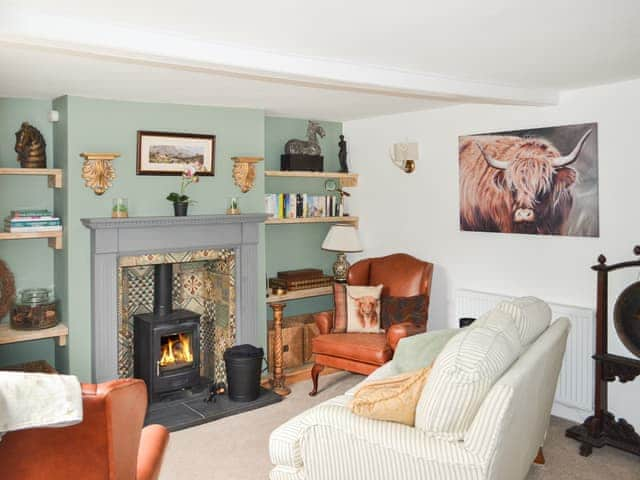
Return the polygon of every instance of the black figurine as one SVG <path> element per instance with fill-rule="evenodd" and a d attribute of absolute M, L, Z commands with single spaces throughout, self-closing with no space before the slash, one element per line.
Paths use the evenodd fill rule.
<path fill-rule="evenodd" d="M 338 154 L 340 166 L 340 173 L 348 173 L 347 156 L 347 143 L 344 139 L 344 135 L 339 135 L 340 140 L 338 144 L 339 146 L 339 152 Z"/>

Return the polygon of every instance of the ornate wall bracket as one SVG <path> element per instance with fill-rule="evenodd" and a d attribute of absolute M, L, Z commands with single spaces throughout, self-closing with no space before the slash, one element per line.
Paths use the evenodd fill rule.
<path fill-rule="evenodd" d="M 256 176 L 255 164 L 263 160 L 263 157 L 232 157 L 231 160 L 234 161 L 233 174 L 234 184 L 239 187 L 242 192 L 245 193 L 249 191 L 253 188 Z"/>
<path fill-rule="evenodd" d="M 96 195 L 101 195 L 105 193 L 108 188 L 112 186 L 112 182 L 115 178 L 115 170 L 111 162 L 121 154 L 116 153 L 96 153 L 84 152 L 79 155 L 85 159 L 82 169 L 82 177 L 85 181 L 85 185 L 93 190 Z"/>

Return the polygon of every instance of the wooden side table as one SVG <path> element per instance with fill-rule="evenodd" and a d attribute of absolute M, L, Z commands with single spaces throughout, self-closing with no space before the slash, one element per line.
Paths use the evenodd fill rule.
<path fill-rule="evenodd" d="M 272 294 L 268 289 L 267 293 L 266 302 L 273 311 L 274 337 L 273 345 L 274 351 L 274 362 L 273 377 L 271 381 L 272 390 L 279 395 L 284 396 L 288 395 L 291 391 L 286 385 L 286 378 L 284 373 L 283 356 L 282 322 L 284 310 L 286 306 L 286 301 L 309 298 L 333 294 L 333 286 L 292 291 L 281 295 Z"/>

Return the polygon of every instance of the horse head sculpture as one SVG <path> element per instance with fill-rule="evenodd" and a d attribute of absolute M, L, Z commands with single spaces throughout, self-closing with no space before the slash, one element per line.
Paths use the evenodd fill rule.
<path fill-rule="evenodd" d="M 23 168 L 46 168 L 46 144 L 42 134 L 39 130 L 32 126 L 27 122 L 23 122 L 19 131 L 15 133 L 16 137 L 16 143 L 14 149 L 18 155 L 17 160 Z"/>

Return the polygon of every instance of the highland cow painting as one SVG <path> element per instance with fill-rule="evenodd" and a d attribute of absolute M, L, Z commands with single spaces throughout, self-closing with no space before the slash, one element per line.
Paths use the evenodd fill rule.
<path fill-rule="evenodd" d="M 595 237 L 599 236 L 597 138 L 597 123 L 582 124 L 464 136 L 459 137 L 459 170 L 460 228 L 464 231 Z"/>

